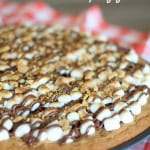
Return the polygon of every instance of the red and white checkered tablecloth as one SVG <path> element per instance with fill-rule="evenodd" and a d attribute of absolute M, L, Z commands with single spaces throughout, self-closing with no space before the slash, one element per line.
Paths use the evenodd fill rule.
<path fill-rule="evenodd" d="M 146 60 L 150 61 L 150 33 L 144 33 L 129 29 L 120 27 L 118 26 L 107 23 L 104 19 L 100 8 L 97 4 L 92 6 L 87 10 L 77 15 L 73 15 L 65 14 L 62 13 L 57 11 L 45 3 L 41 2 L 16 3 L 2 0 L 0 0 L 0 26 L 11 25 L 11 24 L 15 25 L 26 24 L 41 24 L 48 25 L 61 24 L 65 26 L 66 27 L 79 27 L 81 30 L 91 32 L 94 34 L 101 34 L 109 38 L 111 41 L 116 42 L 124 46 L 130 46 L 134 48 L 138 54 L 142 56 Z M 144 139 L 137 144 L 131 147 L 130 150 L 150 150 L 150 136 L 145 139 Z"/>

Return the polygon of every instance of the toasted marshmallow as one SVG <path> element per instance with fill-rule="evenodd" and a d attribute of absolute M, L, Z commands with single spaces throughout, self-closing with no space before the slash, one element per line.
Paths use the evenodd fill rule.
<path fill-rule="evenodd" d="M 78 91 L 72 91 L 70 94 L 72 100 L 75 100 L 73 101 L 80 99 L 82 97 L 82 93 Z"/>
<path fill-rule="evenodd" d="M 101 111 L 100 111 L 96 117 L 97 120 L 101 121 L 108 117 L 110 117 L 112 114 L 110 110 L 106 108 L 105 108 Z"/>
<path fill-rule="evenodd" d="M 132 102 L 137 101 L 141 93 L 142 92 L 137 92 L 129 99 L 128 99 L 127 103 L 131 103 Z"/>
<path fill-rule="evenodd" d="M 112 118 L 119 122 L 121 121 L 120 118 L 121 117 L 117 114 L 115 114 Z"/>
<path fill-rule="evenodd" d="M 124 62 L 121 62 L 119 67 L 120 69 L 124 69 L 128 66 L 128 62 L 126 61 L 122 61 Z"/>
<path fill-rule="evenodd" d="M 2 83 L 2 86 L 4 90 L 12 90 L 14 87 L 10 84 L 6 83 Z"/>
<path fill-rule="evenodd" d="M 86 134 L 86 133 L 88 134 L 86 135 L 91 135 L 95 133 L 95 129 L 93 121 L 87 121 L 83 123 L 80 127 L 80 132 L 82 135 Z M 89 128 L 88 133 L 87 133 L 87 129 Z M 91 128 L 88 127 L 93 126 Z"/>
<path fill-rule="evenodd" d="M 69 53 L 67 54 L 67 58 L 70 60 L 75 61 L 81 57 L 82 57 L 82 54 L 83 56 L 86 52 L 86 50 L 84 49 L 80 49 L 75 51 L 71 53 Z"/>
<path fill-rule="evenodd" d="M 146 74 L 144 77 L 144 82 L 143 80 L 142 84 L 148 86 L 150 89 L 150 74 Z"/>
<path fill-rule="evenodd" d="M 11 98 L 13 95 L 11 91 L 5 90 L 0 90 L 0 98 Z"/>
<path fill-rule="evenodd" d="M 83 76 L 83 72 L 81 70 L 77 69 L 73 70 L 71 73 L 71 77 L 77 79 L 81 79 Z"/>
<path fill-rule="evenodd" d="M 27 134 L 31 131 L 31 128 L 29 124 L 25 123 L 26 124 L 22 124 L 17 127 L 14 133 L 16 137 L 22 137 Z"/>
<path fill-rule="evenodd" d="M 113 118 L 107 118 L 109 119 L 105 119 L 104 122 L 104 126 L 105 130 L 110 131 L 112 131 L 120 128 L 120 123 L 117 119 Z"/>
<path fill-rule="evenodd" d="M 123 109 L 123 108 L 127 106 L 128 105 L 124 102 L 117 102 L 114 107 L 114 111 L 117 112 L 118 112 Z"/>
<path fill-rule="evenodd" d="M 107 97 L 109 98 L 104 98 L 106 99 L 102 100 L 102 104 L 104 104 L 104 105 L 112 103 L 112 98 L 111 97 Z"/>
<path fill-rule="evenodd" d="M 70 122 L 75 121 L 80 119 L 79 116 L 80 115 L 76 112 L 72 112 L 68 114 L 67 117 L 67 118 Z"/>
<path fill-rule="evenodd" d="M 7 65 L 1 65 L 0 63 L 0 71 L 3 71 L 9 68 L 9 66 Z"/>
<path fill-rule="evenodd" d="M 50 91 L 55 91 L 57 88 L 55 85 L 51 83 L 47 83 L 46 86 L 46 88 L 47 86 Z"/>
<path fill-rule="evenodd" d="M 55 126 L 57 127 L 50 127 L 48 128 L 46 134 L 47 132 L 47 137 L 49 141 L 53 141 L 51 142 L 57 141 L 62 138 L 63 134 L 63 131 L 61 127 Z"/>
<path fill-rule="evenodd" d="M 33 131 L 32 134 L 33 137 L 37 138 L 39 133 L 39 129 L 37 129 Z"/>
<path fill-rule="evenodd" d="M 8 140 L 10 137 L 8 131 L 5 129 L 0 129 L 0 141 Z"/>
<path fill-rule="evenodd" d="M 38 89 L 39 95 L 44 95 L 50 91 L 49 88 L 44 85 L 40 86 Z"/>
<path fill-rule="evenodd" d="M 60 108 L 64 106 L 64 103 L 56 102 L 52 102 L 54 103 L 47 103 L 43 105 L 43 107 L 48 108 Z"/>
<path fill-rule="evenodd" d="M 123 90 L 121 89 L 117 91 L 114 93 L 114 94 L 115 97 L 119 98 L 124 96 L 125 94 Z"/>
<path fill-rule="evenodd" d="M 141 113 L 141 107 L 137 102 L 133 102 L 133 103 L 129 105 L 128 110 L 129 110 L 133 113 L 131 114 L 137 115 Z"/>
<path fill-rule="evenodd" d="M 126 110 L 122 111 L 120 114 L 120 118 L 123 123 L 129 123 L 133 122 L 133 118 L 134 120 L 133 116 L 130 111 Z"/>
<path fill-rule="evenodd" d="M 12 107 L 16 104 L 20 104 L 14 99 L 9 99 L 9 101 L 5 101 L 4 103 L 4 107 L 10 110 L 11 108 L 12 110 Z"/>
<path fill-rule="evenodd" d="M 100 72 L 100 75 L 99 73 L 98 77 L 101 81 L 102 82 L 106 80 L 108 76 L 108 72 L 106 71 L 102 71 L 104 72 Z"/>
<path fill-rule="evenodd" d="M 31 108 L 32 113 L 33 112 L 37 110 L 40 106 L 40 104 L 41 103 L 37 102 L 33 104 Z"/>
<path fill-rule="evenodd" d="M 146 64 L 145 65 L 143 69 L 143 73 L 146 74 L 150 74 L 150 66 Z"/>
<path fill-rule="evenodd" d="M 63 94 L 58 97 L 58 101 L 61 103 L 67 104 L 68 103 L 72 100 L 70 95 L 66 94 Z"/>
<path fill-rule="evenodd" d="M 141 84 L 139 83 L 141 82 L 137 79 L 129 75 L 127 75 L 124 80 L 129 83 L 137 85 Z"/>

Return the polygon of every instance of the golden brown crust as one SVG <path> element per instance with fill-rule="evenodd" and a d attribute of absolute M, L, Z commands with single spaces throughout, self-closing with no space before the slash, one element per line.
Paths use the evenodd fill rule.
<path fill-rule="evenodd" d="M 14 138 L 11 138 L 10 140 L 2 142 L 0 142 L 0 146 L 1 150 L 45 150 L 55 149 L 56 150 L 99 150 L 103 150 L 111 148 L 127 141 L 133 138 L 144 131 L 145 130 L 150 127 L 150 100 L 149 103 L 145 106 L 143 107 L 142 112 L 140 115 L 136 116 L 135 121 L 132 123 L 128 125 L 122 124 L 120 129 L 109 133 L 103 130 L 98 132 L 93 136 L 88 138 L 85 138 L 77 142 L 71 144 L 59 145 L 57 143 L 53 143 L 53 144 L 48 142 L 42 143 L 33 147 L 30 147 L 25 144 L 22 140 Z"/>

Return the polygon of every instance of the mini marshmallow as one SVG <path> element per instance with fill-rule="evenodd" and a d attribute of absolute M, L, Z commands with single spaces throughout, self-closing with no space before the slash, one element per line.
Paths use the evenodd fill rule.
<path fill-rule="evenodd" d="M 142 106 L 146 104 L 148 100 L 149 96 L 148 94 L 143 94 L 140 98 L 139 97 L 138 104 Z"/>
<path fill-rule="evenodd" d="M 102 104 L 105 105 L 111 103 L 112 103 L 112 98 L 108 97 L 109 98 L 104 98 L 106 99 L 102 100 Z"/>
<path fill-rule="evenodd" d="M 102 103 L 102 100 L 101 99 L 97 97 L 98 98 L 96 98 L 92 101 L 95 103 Z"/>
<path fill-rule="evenodd" d="M 57 127 L 49 127 L 51 128 L 47 129 L 47 133 L 46 131 L 47 134 L 47 137 L 49 141 L 53 141 L 51 142 L 57 141 L 62 138 L 63 134 L 63 131 L 61 127 L 55 126 Z"/>
<path fill-rule="evenodd" d="M 17 104 L 16 100 L 14 99 L 9 99 L 9 101 L 4 101 L 4 107 L 10 110 L 11 110 L 14 105 Z"/>
<path fill-rule="evenodd" d="M 143 80 L 142 85 L 145 85 L 149 87 L 150 89 L 150 74 L 146 74 L 144 77 L 144 82 Z"/>
<path fill-rule="evenodd" d="M 78 91 L 72 91 L 70 94 L 72 100 L 75 100 L 73 101 L 80 99 L 82 97 L 82 93 Z"/>
<path fill-rule="evenodd" d="M 77 79 L 81 79 L 83 76 L 83 72 L 81 70 L 77 69 L 73 70 L 71 73 L 71 77 Z"/>
<path fill-rule="evenodd" d="M 39 133 L 39 129 L 37 129 L 33 131 L 32 134 L 33 137 L 37 138 Z"/>
<path fill-rule="evenodd" d="M 31 90 L 29 91 L 24 95 L 25 97 L 31 95 L 37 97 L 38 97 L 39 93 L 38 95 L 38 91 L 34 90 Z"/>
<path fill-rule="evenodd" d="M 47 83 L 46 86 L 46 88 L 47 86 L 49 90 L 52 91 L 56 90 L 56 86 L 55 85 L 51 83 Z"/>
<path fill-rule="evenodd" d="M 12 97 L 13 95 L 11 91 L 5 90 L 0 90 L 0 98 L 8 98 L 8 99 Z"/>
<path fill-rule="evenodd" d="M 40 141 L 44 141 L 47 140 L 48 137 L 46 131 L 41 131 L 43 132 L 39 132 L 38 138 Z"/>
<path fill-rule="evenodd" d="M 141 93 L 142 92 L 137 92 L 129 99 L 128 99 L 127 103 L 131 103 L 132 102 L 137 101 Z"/>
<path fill-rule="evenodd" d="M 0 63 L 0 71 L 3 71 L 9 68 L 9 65 L 1 65 Z"/>
<path fill-rule="evenodd" d="M 80 132 L 83 136 L 87 131 L 88 127 L 92 126 L 89 130 L 87 134 L 90 135 L 94 134 L 95 133 L 95 129 L 93 121 L 87 121 L 83 123 L 80 127 Z"/>
<path fill-rule="evenodd" d="M 143 69 L 143 73 L 146 74 L 150 74 L 150 66 L 147 64 L 146 63 Z"/>
<path fill-rule="evenodd" d="M 65 142 L 67 144 L 72 143 L 74 140 L 72 138 L 68 138 Z"/>
<path fill-rule="evenodd" d="M 141 82 L 137 79 L 129 75 L 127 75 L 124 80 L 129 83 L 137 85 L 141 84 L 139 83 Z"/>
<path fill-rule="evenodd" d="M 43 77 L 37 81 L 36 80 L 33 84 L 32 83 L 30 87 L 34 89 L 38 88 L 39 86 L 45 84 L 49 79 L 50 78 L 46 76 L 44 77 Z"/>
<path fill-rule="evenodd" d="M 144 75 L 141 70 L 136 70 L 138 71 L 134 72 L 134 77 L 140 80 L 142 80 L 144 77 Z"/>
<path fill-rule="evenodd" d="M 118 112 L 122 109 L 128 105 L 124 102 L 117 102 L 114 107 L 114 111 L 117 112 Z"/>
<path fill-rule="evenodd" d="M 67 94 L 63 94 L 59 96 L 58 99 L 59 102 L 62 103 L 66 104 L 70 102 L 71 100 L 71 96 Z"/>
<path fill-rule="evenodd" d="M 52 108 L 50 107 L 55 108 L 60 108 L 64 106 L 64 103 L 56 102 L 52 102 L 54 103 L 47 103 L 42 106 L 46 108 Z"/>
<path fill-rule="evenodd" d="M 12 90 L 14 88 L 11 84 L 5 83 L 2 84 L 2 85 L 5 90 Z"/>
<path fill-rule="evenodd" d="M 130 50 L 129 54 L 125 56 L 127 57 L 125 57 L 126 59 L 127 60 L 134 63 L 138 63 L 139 58 L 135 51 L 134 50 Z"/>
<path fill-rule="evenodd" d="M 72 112 L 67 115 L 67 118 L 70 122 L 81 119 L 79 118 L 79 114 L 76 112 Z"/>
<path fill-rule="evenodd" d="M 12 129 L 13 125 L 13 123 L 11 119 L 7 119 L 3 122 L 2 126 L 3 124 L 3 127 L 7 129 L 8 131 Z"/>
<path fill-rule="evenodd" d="M 128 108 L 128 110 L 129 110 L 133 113 L 131 114 L 137 115 L 141 113 L 141 107 L 137 102 L 133 102 L 135 103 L 130 104 Z"/>
<path fill-rule="evenodd" d="M 96 117 L 97 120 L 101 121 L 108 117 L 110 117 L 112 114 L 110 110 L 106 108 L 104 109 L 100 112 L 98 114 Z"/>
<path fill-rule="evenodd" d="M 99 104 L 101 103 L 94 103 L 90 106 L 90 110 L 92 113 L 96 113 L 96 111 L 101 107 L 99 106 L 103 106 Z"/>
<path fill-rule="evenodd" d="M 130 111 L 126 110 L 122 111 L 120 114 L 120 118 L 122 122 L 126 124 L 126 123 L 130 123 L 133 122 L 133 118 L 134 120 L 133 116 Z"/>
<path fill-rule="evenodd" d="M 124 69 L 128 66 L 128 62 L 126 61 L 122 61 L 124 62 L 121 62 L 119 67 L 120 69 Z"/>
<path fill-rule="evenodd" d="M 29 124 L 25 123 L 26 124 L 22 124 L 17 127 L 14 133 L 16 137 L 22 137 L 27 134 L 31 131 L 31 128 Z"/>
<path fill-rule="evenodd" d="M 43 85 L 39 87 L 38 90 L 39 95 L 44 95 L 48 93 L 50 91 L 49 88 L 44 85 Z"/>
<path fill-rule="evenodd" d="M 117 51 L 117 46 L 114 44 L 108 44 L 107 46 L 106 44 L 106 49 L 110 51 Z"/>
<path fill-rule="evenodd" d="M 121 121 L 120 118 L 121 117 L 117 114 L 115 114 L 112 118 L 119 122 Z"/>
<path fill-rule="evenodd" d="M 48 127 L 54 125 L 59 125 L 59 121 L 57 120 L 55 120 L 51 122 L 46 126 Z"/>
<path fill-rule="evenodd" d="M 8 140 L 10 137 L 8 131 L 5 129 L 0 129 L 0 141 Z"/>
<path fill-rule="evenodd" d="M 60 75 L 65 75 L 70 73 L 70 70 L 64 69 L 62 69 L 59 71 Z"/>
<path fill-rule="evenodd" d="M 102 71 L 104 72 L 100 72 L 100 75 L 99 73 L 98 77 L 101 81 L 102 82 L 106 80 L 108 76 L 108 72 L 106 71 Z"/>
<path fill-rule="evenodd" d="M 33 104 L 31 110 L 33 112 L 37 110 L 39 108 L 40 104 L 41 103 L 37 102 Z"/>
<path fill-rule="evenodd" d="M 110 131 L 112 131 L 120 128 L 120 122 L 118 122 L 118 120 L 114 118 L 109 118 L 105 120 L 104 121 L 104 126 L 105 130 Z"/>
<path fill-rule="evenodd" d="M 27 117 L 30 113 L 30 110 L 26 109 L 28 110 L 26 110 L 20 114 L 17 115 L 20 115 L 23 117 Z"/>
<path fill-rule="evenodd" d="M 115 96 L 118 98 L 123 97 L 125 94 L 123 90 L 121 89 L 119 90 L 114 93 L 114 97 Z"/>
<path fill-rule="evenodd" d="M 68 53 L 67 55 L 67 59 L 74 61 L 75 61 L 79 58 L 83 56 L 81 55 L 83 55 L 87 52 L 86 51 L 85 49 L 80 49 L 75 51 L 71 53 Z"/>

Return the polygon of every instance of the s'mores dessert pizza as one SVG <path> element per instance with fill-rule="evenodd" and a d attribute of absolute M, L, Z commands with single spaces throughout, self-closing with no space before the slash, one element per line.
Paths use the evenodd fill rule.
<path fill-rule="evenodd" d="M 123 48 L 116 44 L 110 42 L 100 36 L 94 36 L 88 33 L 84 33 L 75 29 L 66 29 L 62 27 L 55 26 L 53 27 L 37 26 L 21 26 L 15 27 L 11 26 L 5 27 L 0 29 L 0 150 L 48 150 L 52 149 L 59 150 L 101 150 L 108 149 L 127 141 L 139 134 L 150 127 L 150 65 L 136 54 L 135 51 L 129 48 Z"/>

